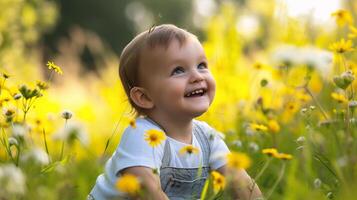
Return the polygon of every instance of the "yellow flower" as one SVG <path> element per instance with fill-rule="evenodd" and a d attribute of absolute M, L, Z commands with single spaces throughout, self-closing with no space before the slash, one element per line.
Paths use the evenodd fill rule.
<path fill-rule="evenodd" d="M 312 98 L 310 96 L 305 93 L 301 92 L 300 92 L 296 94 L 297 98 L 301 101 L 303 102 L 307 102 Z"/>
<path fill-rule="evenodd" d="M 260 131 L 264 131 L 263 132 L 268 130 L 268 128 L 264 125 L 255 123 L 251 123 L 250 126 L 251 129 L 258 132 Z"/>
<path fill-rule="evenodd" d="M 278 153 L 277 149 L 273 148 L 266 148 L 268 149 L 263 149 L 262 152 L 264 154 L 268 154 L 266 155 L 271 156 L 275 157 Z"/>
<path fill-rule="evenodd" d="M 298 109 L 299 105 L 298 107 L 297 103 L 292 102 L 288 102 L 285 106 L 285 107 L 287 110 L 288 111 L 292 113 L 295 113 Z"/>
<path fill-rule="evenodd" d="M 55 72 L 59 74 L 63 74 L 63 73 L 62 69 L 58 66 L 53 63 L 55 62 L 52 62 L 48 61 L 46 65 L 50 70 L 54 70 Z"/>
<path fill-rule="evenodd" d="M 129 122 L 130 126 L 134 129 L 136 128 L 136 123 L 135 119 L 131 119 Z"/>
<path fill-rule="evenodd" d="M 224 189 L 226 185 L 226 181 L 224 176 L 218 172 L 217 171 L 213 171 L 212 170 L 211 175 L 213 179 L 213 188 L 215 193 L 216 193 Z"/>
<path fill-rule="evenodd" d="M 179 150 L 180 155 L 181 154 L 189 154 L 189 155 L 193 154 L 197 154 L 199 151 L 199 149 L 191 145 L 188 145 L 183 147 Z"/>
<path fill-rule="evenodd" d="M 346 10 L 338 10 L 334 12 L 330 15 L 333 17 L 335 17 L 336 21 L 336 23 L 340 26 L 344 26 L 346 24 L 352 24 L 353 20 L 352 16 L 350 12 Z"/>
<path fill-rule="evenodd" d="M 357 28 L 353 26 L 348 27 L 350 28 L 350 33 L 348 35 L 349 38 L 353 39 L 357 37 Z"/>
<path fill-rule="evenodd" d="M 227 163 L 228 167 L 234 168 L 237 169 L 245 169 L 251 166 L 251 161 L 249 157 L 246 154 L 237 152 L 232 152 L 227 154 Z"/>
<path fill-rule="evenodd" d="M 280 127 L 277 121 L 275 120 L 269 120 L 268 125 L 269 129 L 271 132 L 276 133 L 280 131 Z"/>
<path fill-rule="evenodd" d="M 130 194 L 131 195 L 135 195 L 140 189 L 140 183 L 137 177 L 133 175 L 129 174 L 125 174 L 119 178 L 118 179 L 116 182 L 116 187 L 119 191 Z"/>
<path fill-rule="evenodd" d="M 144 135 L 145 139 L 148 143 L 150 146 L 155 147 L 161 144 L 162 141 L 166 139 L 165 133 L 159 130 L 153 129 L 149 129 L 151 130 L 147 130 Z"/>
<path fill-rule="evenodd" d="M 354 50 L 353 45 L 351 40 L 347 40 L 346 42 L 343 38 L 341 40 L 330 45 L 330 50 L 335 51 L 333 52 L 341 54 L 347 52 L 352 51 Z"/>
<path fill-rule="evenodd" d="M 332 94 L 331 92 L 331 97 L 339 103 L 347 103 L 348 101 L 345 97 L 344 95 L 337 93 L 333 92 Z"/>
<path fill-rule="evenodd" d="M 253 67 L 258 70 L 262 69 L 264 66 L 262 63 L 258 62 L 257 62 L 253 64 Z"/>
<path fill-rule="evenodd" d="M 291 160 L 293 158 L 291 154 L 279 153 L 277 154 L 275 154 L 274 157 L 279 159 L 286 160 Z"/>

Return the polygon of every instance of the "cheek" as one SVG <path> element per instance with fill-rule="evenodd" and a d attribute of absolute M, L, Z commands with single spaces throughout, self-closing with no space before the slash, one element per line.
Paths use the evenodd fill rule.
<path fill-rule="evenodd" d="M 214 78 L 212 77 L 214 76 L 210 76 L 210 79 L 209 77 L 208 82 L 211 92 L 213 95 L 214 96 L 216 89 L 216 83 Z"/>
<path fill-rule="evenodd" d="M 171 82 L 161 83 L 164 84 L 160 87 L 164 87 L 165 93 L 166 94 L 170 96 L 168 98 L 175 98 L 182 97 L 184 95 L 185 89 L 185 85 L 181 83 L 183 82 L 175 81 L 177 82 Z"/>

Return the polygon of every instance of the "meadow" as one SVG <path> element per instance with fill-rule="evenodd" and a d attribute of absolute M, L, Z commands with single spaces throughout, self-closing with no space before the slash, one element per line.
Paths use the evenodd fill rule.
<path fill-rule="evenodd" d="M 356 90 L 357 56 L 354 45 L 357 37 L 357 29 L 353 24 L 355 20 L 351 12 L 341 9 L 331 13 L 329 17 L 334 21 L 332 30 L 307 20 L 287 17 L 282 7 L 278 13 L 273 12 L 275 4 L 270 1 L 249 4 L 247 8 L 243 9 L 228 1 L 220 6 L 219 11 L 203 24 L 206 37 L 202 40 L 209 62 L 210 68 L 217 82 L 217 94 L 209 111 L 199 118 L 209 123 L 224 135 L 225 141 L 233 153 L 227 158 L 233 168 L 245 168 L 263 192 L 266 199 L 353 199 L 357 185 L 357 147 Z M 69 39 L 62 42 L 59 55 L 44 63 L 41 59 L 39 42 L 41 33 L 52 27 L 58 18 L 56 5 L 40 0 L 35 5 L 22 0 L 10 1 L 0 0 L 0 7 L 6 8 L 0 16 L 0 199 L 85 199 L 99 174 L 103 172 L 105 162 L 115 150 L 125 126 L 133 125 L 134 116 L 119 81 L 117 56 L 96 36 L 76 28 Z M 203 192 L 202 199 L 230 199 L 229 179 L 213 172 Z M 83 72 L 76 51 L 84 43 L 94 49 L 104 52 L 102 58 L 96 61 L 102 68 L 96 73 Z M 135 178 L 130 177 L 126 180 L 118 180 L 118 189 L 136 195 L 141 194 Z M 241 27 L 238 22 L 246 16 L 256 19 L 256 27 L 249 31 Z"/>

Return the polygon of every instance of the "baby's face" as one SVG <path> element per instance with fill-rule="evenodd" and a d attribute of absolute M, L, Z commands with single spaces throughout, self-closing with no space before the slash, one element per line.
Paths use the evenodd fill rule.
<path fill-rule="evenodd" d="M 163 47 L 157 47 L 149 51 L 144 52 L 139 70 L 139 77 L 142 86 L 147 92 L 148 97 L 153 101 L 154 106 L 150 112 L 163 116 L 175 116 L 176 120 L 181 117 L 186 118 L 193 118 L 202 115 L 209 107 L 213 100 L 215 93 L 215 81 L 208 68 L 207 60 L 203 48 L 200 43 L 196 38 L 189 38 L 181 45 L 175 38 L 169 45 L 167 49 Z"/>

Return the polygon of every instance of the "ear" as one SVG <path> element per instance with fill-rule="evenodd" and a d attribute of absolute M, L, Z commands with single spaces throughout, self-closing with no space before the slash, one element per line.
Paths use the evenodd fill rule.
<path fill-rule="evenodd" d="M 138 107 L 146 109 L 150 109 L 153 108 L 154 104 L 152 100 L 150 98 L 146 93 L 145 89 L 140 87 L 133 87 L 130 91 L 130 97 L 131 99 Z"/>

